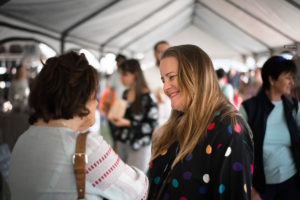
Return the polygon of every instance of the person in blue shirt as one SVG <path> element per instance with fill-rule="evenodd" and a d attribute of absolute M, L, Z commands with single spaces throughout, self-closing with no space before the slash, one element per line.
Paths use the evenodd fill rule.
<path fill-rule="evenodd" d="M 296 67 L 294 62 L 279 56 L 273 56 L 266 61 L 262 68 L 262 77 L 263 83 L 262 88 L 256 96 L 243 102 L 240 111 L 248 122 L 253 132 L 254 144 L 254 171 L 253 178 L 252 199 L 274 200 L 300 199 L 300 179 L 299 175 L 300 165 L 300 135 L 298 129 L 300 122 L 300 114 L 298 111 L 299 104 L 296 99 L 287 97 L 291 95 L 291 89 L 294 84 L 294 76 L 296 72 Z"/>

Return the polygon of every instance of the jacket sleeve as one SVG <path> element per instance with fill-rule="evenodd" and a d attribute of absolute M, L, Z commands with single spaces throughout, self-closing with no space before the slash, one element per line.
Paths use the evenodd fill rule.
<path fill-rule="evenodd" d="M 212 161 L 213 163 L 215 175 L 213 183 L 213 195 L 214 195 L 213 199 L 236 199 L 251 200 L 251 191 L 253 168 L 253 145 L 251 137 L 252 134 L 246 123 L 243 119 L 239 118 L 238 123 L 233 126 L 229 125 L 226 125 L 218 131 L 222 131 L 222 138 L 224 142 L 222 147 L 220 147 L 220 151 L 217 152 Z M 225 136 L 227 133 L 229 137 Z"/>
<path fill-rule="evenodd" d="M 88 163 L 86 166 L 86 195 L 96 195 L 106 199 L 115 200 L 124 199 L 122 200 L 142 199 L 146 199 L 147 195 L 148 187 L 148 180 L 145 174 L 136 168 L 126 165 L 101 136 L 95 133 L 88 136 L 87 145 Z"/>

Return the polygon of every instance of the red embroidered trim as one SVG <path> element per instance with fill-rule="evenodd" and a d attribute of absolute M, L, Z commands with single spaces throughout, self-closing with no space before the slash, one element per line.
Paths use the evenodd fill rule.
<path fill-rule="evenodd" d="M 101 182 L 111 174 L 119 164 L 120 162 L 120 157 L 118 157 L 117 161 L 111 166 L 109 170 L 108 170 L 99 178 L 91 185 L 94 187 Z"/>
<path fill-rule="evenodd" d="M 112 150 L 111 146 L 106 153 L 98 160 L 94 162 L 94 163 L 90 165 L 90 168 L 89 166 L 87 171 L 86 169 L 86 174 L 88 174 L 90 172 L 104 161 L 109 155 L 112 151 Z"/>

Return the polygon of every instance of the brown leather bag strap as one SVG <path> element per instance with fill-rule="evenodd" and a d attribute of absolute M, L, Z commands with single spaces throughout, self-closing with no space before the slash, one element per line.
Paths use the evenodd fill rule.
<path fill-rule="evenodd" d="M 87 133 L 82 133 L 78 134 L 76 144 L 76 148 L 74 156 L 73 154 L 74 173 L 75 171 L 77 189 L 78 197 L 78 199 L 84 199 L 85 193 L 85 166 L 88 161 L 86 153 L 86 137 L 89 132 L 85 132 Z"/>

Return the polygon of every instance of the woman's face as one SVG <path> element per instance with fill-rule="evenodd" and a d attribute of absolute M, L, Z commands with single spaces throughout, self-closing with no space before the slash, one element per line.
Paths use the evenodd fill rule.
<path fill-rule="evenodd" d="M 132 86 L 135 80 L 135 75 L 132 73 L 126 71 L 120 70 L 120 79 L 123 85 L 127 87 L 128 87 Z"/>
<path fill-rule="evenodd" d="M 178 79 L 178 62 L 176 58 L 172 57 L 166 57 L 161 60 L 160 65 L 160 72 L 162 81 L 164 85 L 163 88 L 165 94 L 169 97 L 171 101 L 171 105 L 173 109 L 179 111 L 184 112 L 184 111 L 186 100 L 181 92 L 179 88 Z"/>
<path fill-rule="evenodd" d="M 281 95 L 289 95 L 291 94 L 291 90 L 294 84 L 294 74 L 290 72 L 284 72 L 280 74 L 277 80 L 273 80 L 271 77 L 270 84 L 271 82 L 271 86 L 274 90 L 274 91 Z"/>

